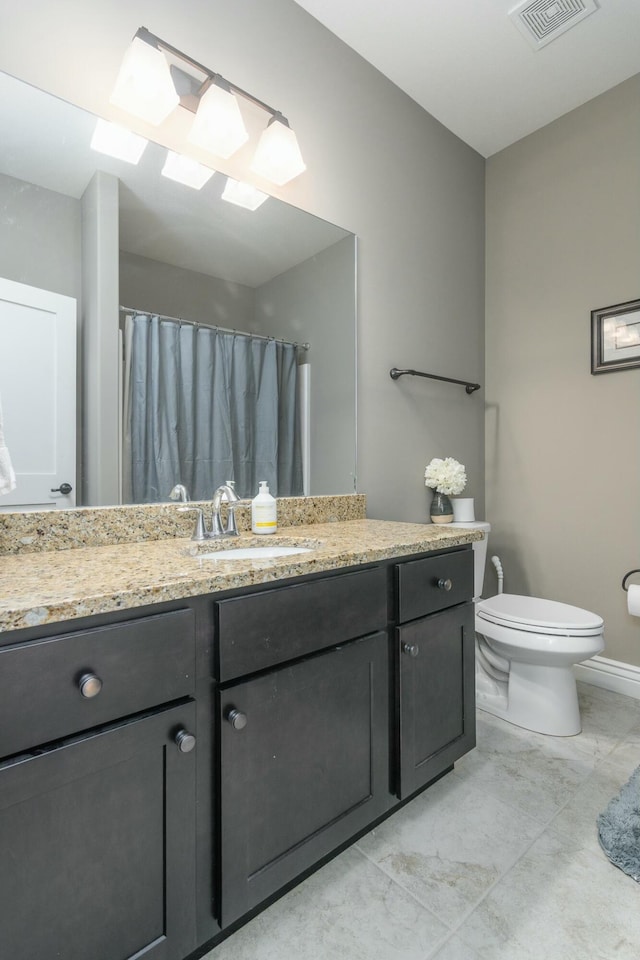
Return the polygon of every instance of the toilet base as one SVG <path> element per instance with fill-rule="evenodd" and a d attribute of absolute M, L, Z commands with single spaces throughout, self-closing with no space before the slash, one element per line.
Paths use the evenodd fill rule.
<path fill-rule="evenodd" d="M 511 661 L 507 689 L 492 692 L 481 684 L 477 684 L 476 703 L 478 708 L 531 731 L 554 736 L 575 736 L 581 732 L 581 722 L 575 677 L 570 666 L 549 666 Z"/>

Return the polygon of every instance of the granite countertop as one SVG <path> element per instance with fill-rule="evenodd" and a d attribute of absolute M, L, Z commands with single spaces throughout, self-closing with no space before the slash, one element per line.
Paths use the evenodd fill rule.
<path fill-rule="evenodd" d="M 336 522 L 280 527 L 276 535 L 259 537 L 250 535 L 199 544 L 183 538 L 116 544 L 0 557 L 0 632 L 139 606 L 233 589 L 455 546 L 481 539 L 482 531 L 434 525 L 358 519 Z M 199 559 L 199 554 L 232 547 L 276 544 L 314 547 L 310 553 L 270 559 L 244 560 L 217 560 Z"/>

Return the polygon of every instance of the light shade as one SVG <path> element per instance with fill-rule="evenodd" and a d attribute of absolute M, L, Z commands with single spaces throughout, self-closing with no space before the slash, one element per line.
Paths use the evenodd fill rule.
<path fill-rule="evenodd" d="M 301 173 L 306 169 L 294 131 L 290 129 L 285 119 L 274 115 L 262 134 L 251 166 L 252 170 L 264 178 L 278 185 L 283 185 Z"/>
<path fill-rule="evenodd" d="M 146 139 L 118 125 L 99 118 L 90 144 L 91 148 L 97 151 L 133 164 L 137 164 L 148 142 Z"/>
<path fill-rule="evenodd" d="M 125 55 L 110 101 L 115 106 L 154 125 L 160 124 L 179 103 L 179 98 L 172 81 L 168 63 L 163 52 L 138 37 L 134 37 L 131 45 Z"/>
<path fill-rule="evenodd" d="M 208 88 L 202 96 L 198 108 L 188 139 L 192 143 L 222 158 L 228 158 L 234 153 L 249 139 L 236 98 L 230 91 L 225 90 L 214 82 Z"/>
<path fill-rule="evenodd" d="M 251 185 L 228 178 L 225 188 L 222 194 L 222 199 L 253 211 L 268 199 L 269 195 L 260 191 Z"/>
<path fill-rule="evenodd" d="M 198 190 L 202 188 L 213 175 L 215 171 L 207 167 L 193 159 L 174 152 L 169 151 L 164 165 L 161 172 L 163 176 Z"/>

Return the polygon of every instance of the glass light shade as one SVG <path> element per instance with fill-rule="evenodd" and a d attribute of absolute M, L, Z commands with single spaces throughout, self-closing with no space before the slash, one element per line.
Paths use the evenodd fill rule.
<path fill-rule="evenodd" d="M 227 182 L 224 190 L 222 194 L 222 199 L 253 211 L 268 199 L 269 195 L 244 182 L 237 181 L 231 178 L 227 178 Z"/>
<path fill-rule="evenodd" d="M 146 139 L 121 126 L 99 118 L 90 145 L 92 149 L 105 154 L 137 165 L 148 142 Z"/>
<path fill-rule="evenodd" d="M 169 151 L 164 165 L 161 172 L 163 176 L 198 190 L 202 188 L 213 175 L 215 171 L 207 167 L 193 159 L 174 152 Z"/>
<path fill-rule="evenodd" d="M 236 98 L 233 94 L 214 83 L 202 95 L 193 124 L 188 136 L 190 142 L 222 158 L 228 158 L 234 153 L 249 139 Z"/>
<path fill-rule="evenodd" d="M 303 160 L 294 131 L 275 117 L 262 133 L 251 167 L 254 172 L 276 184 L 283 185 L 306 170 L 306 166 Z"/>
<path fill-rule="evenodd" d="M 180 99 L 173 84 L 168 63 L 163 52 L 136 36 L 125 55 L 110 101 L 115 106 L 154 125 L 160 124 L 178 104 Z"/>

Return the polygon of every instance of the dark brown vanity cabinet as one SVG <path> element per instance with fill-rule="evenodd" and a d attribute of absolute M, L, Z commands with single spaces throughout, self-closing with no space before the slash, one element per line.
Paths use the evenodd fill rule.
<path fill-rule="evenodd" d="M 5 759 L 0 764 L 0 953 L 11 960 L 129 960 L 182 960 L 195 946 L 195 702 L 187 697 L 194 685 L 194 639 L 192 611 L 186 610 L 23 644 L 0 647 L 0 709 Z M 39 739 L 24 749 L 24 737 L 38 732 Z M 173 702 L 156 705 L 158 697 Z"/>
<path fill-rule="evenodd" d="M 458 759 L 475 746 L 475 641 L 473 604 L 469 602 L 473 587 L 473 561 L 471 550 L 462 550 L 398 564 L 396 568 L 398 625 L 395 632 L 398 661 L 398 795 L 402 800 L 444 772 Z"/>
<path fill-rule="evenodd" d="M 447 770 L 475 744 L 473 562 L 470 545 L 416 557 L 383 560 L 375 566 L 344 569 L 266 586 L 184 600 L 77 622 L 76 629 L 31 628 L 0 636 L 0 955 L 15 960 L 181 960 L 224 935 L 220 931 L 254 911 L 392 811 L 394 807 Z"/>
<path fill-rule="evenodd" d="M 350 839 L 389 808 L 389 645 L 387 629 L 386 570 L 378 568 L 321 580 L 220 603 L 218 613 L 221 668 L 224 674 L 243 663 L 242 649 L 253 649 L 261 672 L 222 684 L 218 696 L 220 744 L 220 914 L 223 927 L 234 921 Z M 299 655 L 291 661 L 287 651 Z"/>

